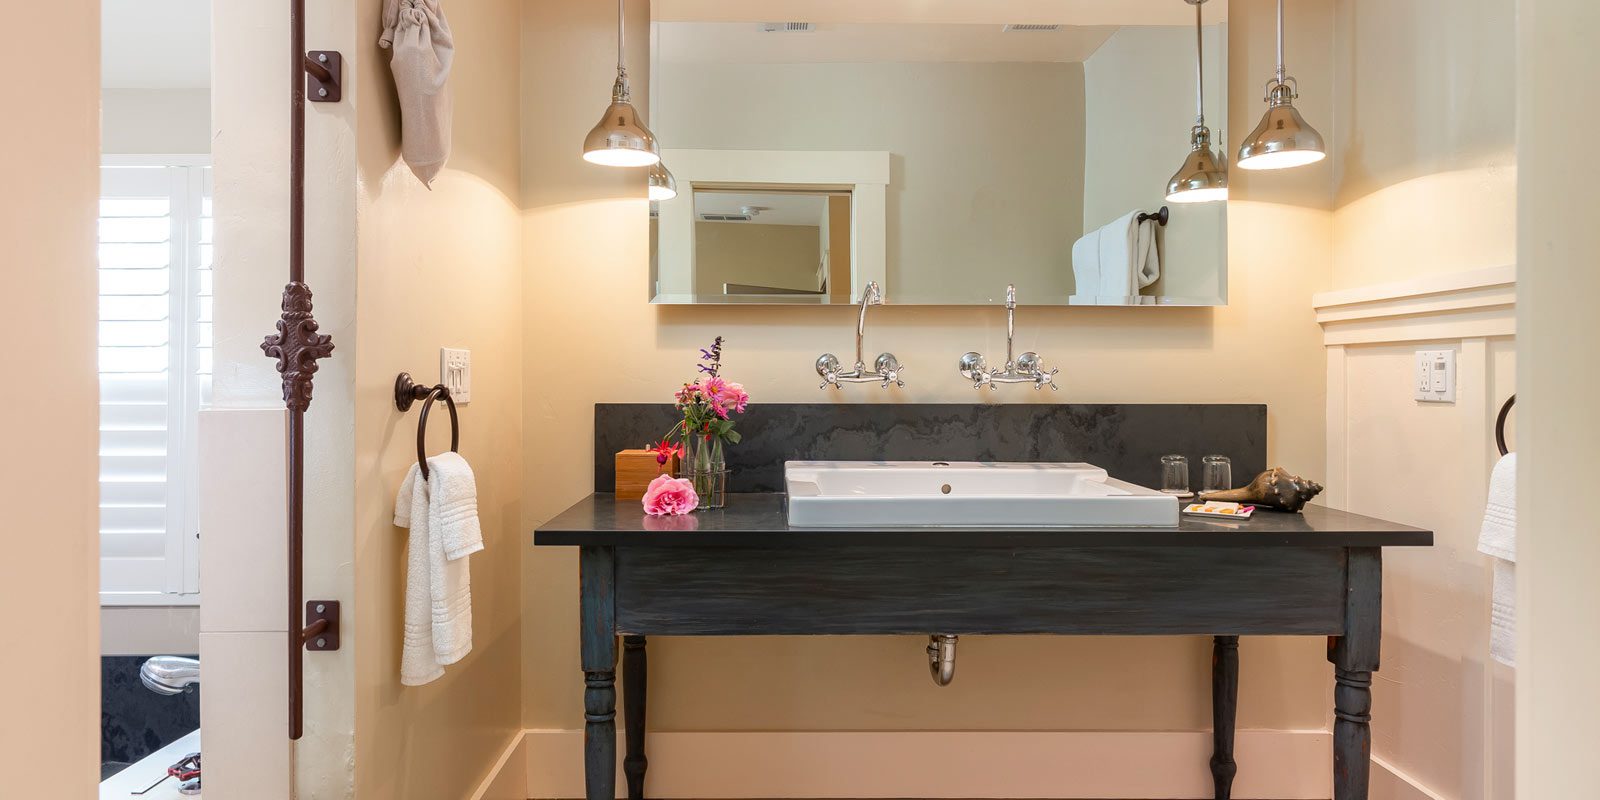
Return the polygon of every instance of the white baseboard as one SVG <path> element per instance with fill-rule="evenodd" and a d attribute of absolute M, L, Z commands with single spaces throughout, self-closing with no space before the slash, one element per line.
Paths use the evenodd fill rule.
<path fill-rule="evenodd" d="M 1370 795 L 1373 800 L 1446 800 L 1443 795 L 1433 792 L 1416 779 L 1376 756 L 1372 756 Z"/>
<path fill-rule="evenodd" d="M 527 767 L 529 760 L 526 754 L 526 735 L 528 731 L 524 730 L 514 734 L 483 781 L 470 796 L 470 800 L 526 800 L 528 785 Z"/>
<path fill-rule="evenodd" d="M 648 794 L 653 798 L 712 800 L 731 798 L 1093 798 L 1105 800 L 1200 799 L 1214 796 L 1208 764 L 1212 749 L 1210 732 L 675 732 L 649 734 Z M 1331 794 L 1331 734 L 1319 731 L 1242 731 L 1236 735 L 1237 776 L 1233 796 L 1242 800 L 1326 800 Z M 526 771 L 525 798 L 583 798 L 582 730 L 526 730 L 506 748 L 499 765 L 472 800 L 503 800 L 487 787 L 511 785 L 521 765 Z M 617 793 L 625 797 L 626 786 L 620 771 L 622 747 L 619 735 Z"/>

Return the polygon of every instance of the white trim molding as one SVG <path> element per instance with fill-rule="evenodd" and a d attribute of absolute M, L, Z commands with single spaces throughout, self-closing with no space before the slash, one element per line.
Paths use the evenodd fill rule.
<path fill-rule="evenodd" d="M 1515 335 L 1515 266 L 1506 266 L 1421 277 L 1402 281 L 1320 293 L 1312 297 L 1316 318 L 1323 329 L 1325 346 L 1332 346 Z"/>
<path fill-rule="evenodd" d="M 652 732 L 647 736 L 649 796 L 668 799 L 783 798 L 1095 798 L 1110 800 L 1214 797 L 1208 762 L 1213 748 L 1210 731 L 1093 731 L 1071 732 L 990 731 L 905 731 L 901 732 Z M 1233 796 L 1242 800 L 1325 800 L 1331 793 L 1331 734 L 1321 731 L 1240 730 L 1236 739 L 1237 776 Z M 526 798 L 584 797 L 582 730 L 526 730 L 505 752 L 525 751 Z M 519 769 L 516 759 L 504 757 L 472 800 L 501 800 L 487 787 L 504 785 L 503 773 Z M 619 798 L 627 793 L 619 765 L 617 788 Z M 618 762 L 624 749 L 619 731 Z"/>

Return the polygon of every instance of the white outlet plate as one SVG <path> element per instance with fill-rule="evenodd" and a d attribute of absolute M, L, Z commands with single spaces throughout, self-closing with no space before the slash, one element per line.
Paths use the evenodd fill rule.
<path fill-rule="evenodd" d="M 1420 350 L 1415 353 L 1413 388 L 1415 399 L 1420 402 L 1441 403 L 1453 403 L 1456 399 L 1456 354 L 1454 350 L 1444 349 L 1442 350 Z"/>
<path fill-rule="evenodd" d="M 471 357 L 470 350 L 461 348 L 440 348 L 440 383 L 444 384 L 450 391 L 452 399 L 458 404 L 470 403 L 471 397 Z"/>

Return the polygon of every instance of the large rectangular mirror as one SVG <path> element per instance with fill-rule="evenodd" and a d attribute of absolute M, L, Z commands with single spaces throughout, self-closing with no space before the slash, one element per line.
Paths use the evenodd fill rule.
<path fill-rule="evenodd" d="M 1107 0 L 1093 3 L 1040 0 L 959 8 L 900 0 L 832 7 L 818 19 L 757 20 L 739 4 L 654 0 L 649 120 L 677 186 L 676 198 L 651 203 L 651 297 L 655 303 L 856 303 L 866 281 L 877 280 L 891 304 L 962 305 L 996 303 L 1013 283 L 1022 303 L 1072 305 L 1218 305 L 1226 303 L 1226 202 L 1169 202 L 1167 184 L 1190 151 L 1197 110 L 1197 42 L 1201 47 L 1203 101 L 1215 148 L 1225 149 L 1227 0 L 1205 1 L 1197 37 L 1195 7 L 1184 0 Z"/>

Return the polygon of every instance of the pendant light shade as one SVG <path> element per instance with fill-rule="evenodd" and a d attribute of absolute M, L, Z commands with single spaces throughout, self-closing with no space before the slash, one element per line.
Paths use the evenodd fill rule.
<path fill-rule="evenodd" d="M 1285 72 L 1283 52 L 1283 0 L 1279 0 L 1277 33 L 1278 63 L 1274 78 L 1268 82 L 1264 99 L 1269 107 L 1261 121 L 1240 146 L 1238 165 L 1243 169 L 1262 170 L 1289 168 L 1317 162 L 1326 157 L 1323 139 L 1303 118 L 1292 104 L 1298 96 L 1297 82 Z"/>
<path fill-rule="evenodd" d="M 1211 147 L 1209 130 L 1200 124 L 1191 130 L 1191 152 L 1168 183 L 1166 200 L 1177 203 L 1188 203 L 1226 200 L 1228 196 L 1227 173 Z"/>
<path fill-rule="evenodd" d="M 660 161 L 659 148 L 654 136 L 638 117 L 637 111 L 632 105 L 624 58 L 624 26 L 623 1 L 618 0 L 618 53 L 617 74 L 612 93 L 612 102 L 601 119 L 585 139 L 583 156 L 586 161 L 606 166 L 629 167 L 649 166 Z"/>
<path fill-rule="evenodd" d="M 1184 0 L 1196 8 L 1196 67 L 1197 113 L 1195 125 L 1191 129 L 1191 151 L 1167 185 L 1166 200 L 1176 203 L 1208 202 L 1226 200 L 1228 196 L 1228 179 L 1225 163 L 1211 147 L 1211 134 L 1204 122 L 1203 36 L 1201 5 L 1207 0 Z"/>
<path fill-rule="evenodd" d="M 648 200 L 653 201 L 671 200 L 677 196 L 677 191 L 675 178 L 662 162 L 658 162 L 648 171 Z"/>

